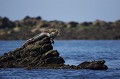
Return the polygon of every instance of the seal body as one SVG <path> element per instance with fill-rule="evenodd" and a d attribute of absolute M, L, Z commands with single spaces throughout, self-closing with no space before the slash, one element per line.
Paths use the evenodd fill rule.
<path fill-rule="evenodd" d="M 54 39 L 57 35 L 58 37 L 59 31 L 57 30 L 53 30 L 51 31 L 44 31 L 41 33 L 27 40 L 24 44 L 24 45 L 32 43 L 36 41 L 40 40 L 45 37 L 50 37 L 51 43 L 55 44 L 54 43 Z"/>

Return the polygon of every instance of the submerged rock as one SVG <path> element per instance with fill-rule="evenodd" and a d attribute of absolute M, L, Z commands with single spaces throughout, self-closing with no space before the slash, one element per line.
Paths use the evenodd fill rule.
<path fill-rule="evenodd" d="M 70 69 L 84 69 L 101 70 L 108 69 L 108 68 L 105 64 L 104 66 L 105 61 L 104 60 L 100 61 L 84 62 L 78 65 L 79 66 L 69 65 L 65 65 L 65 60 L 60 56 L 58 51 L 57 50 L 53 50 L 53 47 L 51 42 L 51 38 L 47 36 L 45 36 L 43 37 L 38 40 L 32 41 L 33 42 L 26 43 L 19 48 L 18 48 L 13 51 L 9 51 L 11 52 L 6 53 L 2 56 L 0 58 L 0 68 L 25 68 L 29 69 L 36 68 L 53 68 L 57 69 L 55 68 Z"/>

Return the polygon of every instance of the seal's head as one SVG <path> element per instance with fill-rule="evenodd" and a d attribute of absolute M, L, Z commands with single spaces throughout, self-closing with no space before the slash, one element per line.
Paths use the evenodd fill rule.
<path fill-rule="evenodd" d="M 56 29 L 51 29 L 47 30 L 44 30 L 43 33 L 49 33 L 49 36 L 52 38 L 54 38 L 59 35 L 59 31 Z"/>
<path fill-rule="evenodd" d="M 54 38 L 59 35 L 59 31 L 55 29 L 52 29 L 50 35 L 53 39 Z"/>

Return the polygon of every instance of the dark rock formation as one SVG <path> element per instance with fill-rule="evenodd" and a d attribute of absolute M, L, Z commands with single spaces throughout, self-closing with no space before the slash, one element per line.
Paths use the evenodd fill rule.
<path fill-rule="evenodd" d="M 81 25 L 79 26 L 91 26 L 92 24 L 92 22 L 84 22 L 79 24 Z"/>
<path fill-rule="evenodd" d="M 31 43 L 29 43 L 15 50 L 4 54 L 4 56 L 0 57 L 0 67 L 10 68 L 15 67 L 36 67 L 36 68 L 40 67 L 44 67 L 50 64 L 54 64 L 56 66 L 63 65 L 65 61 L 64 60 L 63 58 L 59 56 L 59 54 L 56 50 L 52 50 L 53 48 L 51 44 L 50 38 L 48 37 L 44 37 L 44 38 L 38 41 L 35 41 Z"/>
<path fill-rule="evenodd" d="M 77 66 L 80 67 L 82 69 L 88 69 L 95 70 L 99 70 L 108 69 L 108 68 L 105 64 L 104 66 L 105 61 L 103 60 L 99 60 L 101 61 L 95 61 L 89 62 L 87 61 L 83 62 Z"/>
<path fill-rule="evenodd" d="M 75 27 L 80 23 L 76 22 L 69 22 L 67 26 L 68 28 Z"/>
<path fill-rule="evenodd" d="M 6 17 L 3 17 L 5 18 L 0 17 L 0 29 L 3 28 L 10 28 L 15 27 L 15 24 Z"/>
<path fill-rule="evenodd" d="M 77 66 L 71 65 L 67 65 L 63 64 L 65 63 L 64 59 L 60 56 L 57 50 L 53 50 L 53 48 L 52 44 L 50 40 L 50 37 L 45 36 L 43 37 L 39 40 L 34 41 L 31 43 L 26 43 L 22 46 L 21 47 L 7 53 L 4 53 L 4 55 L 0 57 L 0 68 L 25 68 L 29 69 L 36 68 L 54 68 L 71 69 L 84 69 L 101 70 L 108 69 L 108 68 L 105 64 L 104 66 L 105 61 L 104 60 L 102 61 L 96 61 L 88 62 L 84 62 Z"/>

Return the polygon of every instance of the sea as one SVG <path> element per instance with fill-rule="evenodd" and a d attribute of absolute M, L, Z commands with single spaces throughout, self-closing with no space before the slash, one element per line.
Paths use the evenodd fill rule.
<path fill-rule="evenodd" d="M 53 44 L 54 50 L 57 50 L 60 54 L 60 56 L 64 58 L 65 62 L 65 64 L 74 65 L 79 65 L 81 62 L 86 61 L 103 60 L 107 61 L 104 63 L 108 66 L 108 70 L 94 70 L 84 69 L 80 70 L 70 69 L 37 69 L 27 70 L 23 68 L 14 68 L 0 69 L 0 79 L 120 79 L 120 40 L 55 40 L 55 44 Z M 19 41 L 13 40 L 15 41 L 0 41 L 0 55 L 2 55 L 6 52 L 11 51 L 21 46 L 25 41 L 23 40 Z"/>

